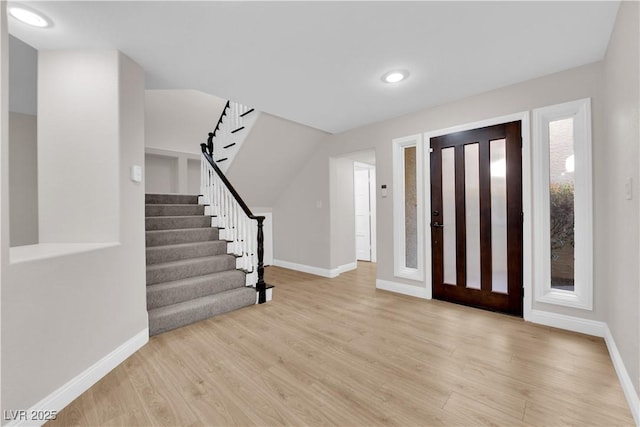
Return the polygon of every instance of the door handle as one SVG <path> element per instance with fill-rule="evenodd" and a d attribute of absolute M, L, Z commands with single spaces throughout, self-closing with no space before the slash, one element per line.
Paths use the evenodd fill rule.
<path fill-rule="evenodd" d="M 439 222 L 435 222 L 431 224 L 433 225 L 431 226 L 436 227 L 442 228 L 445 226 L 442 224 L 437 223 Z"/>

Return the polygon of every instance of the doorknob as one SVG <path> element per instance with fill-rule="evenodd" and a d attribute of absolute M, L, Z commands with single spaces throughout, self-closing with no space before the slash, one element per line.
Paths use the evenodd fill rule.
<path fill-rule="evenodd" d="M 442 228 L 445 226 L 442 224 L 438 224 L 440 223 L 436 222 L 431 224 L 433 225 L 431 226 L 436 227 Z"/>

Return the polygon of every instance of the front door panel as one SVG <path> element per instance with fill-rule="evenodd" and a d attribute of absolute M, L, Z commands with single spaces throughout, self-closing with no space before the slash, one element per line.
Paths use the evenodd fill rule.
<path fill-rule="evenodd" d="M 521 125 L 519 121 L 431 138 L 431 219 L 433 283 L 433 294 L 435 298 L 518 315 L 522 315 L 522 174 Z"/>

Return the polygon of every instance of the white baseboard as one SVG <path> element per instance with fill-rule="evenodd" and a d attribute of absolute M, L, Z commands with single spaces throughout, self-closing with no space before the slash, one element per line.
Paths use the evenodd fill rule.
<path fill-rule="evenodd" d="M 599 337 L 604 337 L 605 333 L 606 323 L 602 322 L 549 312 L 537 310 L 531 310 L 529 313 L 525 313 L 525 320 L 530 322 L 572 331 Z"/>
<path fill-rule="evenodd" d="M 325 277 L 330 277 L 330 270 L 322 268 L 300 264 L 282 260 L 274 259 L 273 261 L 273 265 L 276 266 L 303 272 L 320 276 Z"/>
<path fill-rule="evenodd" d="M 34 405 L 26 411 L 26 419 L 31 414 L 40 411 L 46 413 L 53 411 L 60 411 L 106 375 L 149 341 L 149 331 L 147 327 L 141 331 L 74 378 Z M 22 419 L 9 422 L 6 426 L 42 426 L 47 420 L 40 420 Z"/>
<path fill-rule="evenodd" d="M 339 266 L 339 267 L 330 270 L 331 277 L 336 277 L 342 273 L 357 269 L 357 261 L 353 261 L 353 262 Z"/>
<path fill-rule="evenodd" d="M 340 266 L 334 269 L 326 269 L 313 266 L 305 265 L 282 260 L 274 259 L 272 264 L 276 266 L 307 273 L 329 278 L 334 278 L 343 273 L 357 268 L 357 262 L 355 261 L 351 263 Z"/>
<path fill-rule="evenodd" d="M 616 372 L 626 398 L 631 410 L 636 426 L 640 426 L 640 398 L 634 386 L 615 343 L 615 341 L 608 325 L 605 325 L 605 331 L 604 338 Z"/>
<path fill-rule="evenodd" d="M 423 287 L 404 284 L 400 283 L 377 279 L 376 282 L 376 288 L 379 289 L 393 292 L 425 299 L 430 299 L 427 288 Z"/>

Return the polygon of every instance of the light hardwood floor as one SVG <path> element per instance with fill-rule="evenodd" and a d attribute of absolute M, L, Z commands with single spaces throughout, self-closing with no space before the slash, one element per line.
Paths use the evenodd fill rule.
<path fill-rule="evenodd" d="M 421 300 L 375 289 L 375 264 L 359 263 L 359 268 L 332 280 L 275 267 L 267 268 L 267 282 L 276 286 L 273 301 L 263 305 L 253 306 L 151 338 L 150 342 L 61 412 L 57 420 L 49 425 L 205 425 L 316 426 L 441 425 L 460 426 L 483 425 L 519 426 L 548 425 L 634 425 L 603 340 L 523 322 L 516 318 L 438 301 Z"/>

